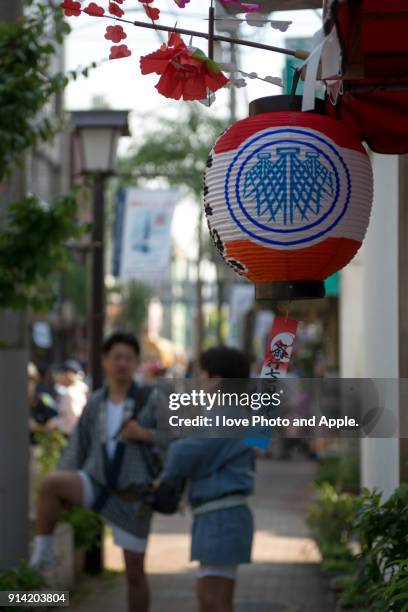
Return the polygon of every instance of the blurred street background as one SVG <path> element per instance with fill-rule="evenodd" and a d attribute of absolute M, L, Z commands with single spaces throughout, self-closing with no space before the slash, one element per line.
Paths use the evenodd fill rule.
<path fill-rule="evenodd" d="M 150 383 L 194 376 L 201 351 L 220 343 L 243 350 L 251 363 L 251 377 L 259 376 L 271 327 L 276 316 L 286 314 L 300 322 L 288 375 L 292 378 L 408 378 L 407 272 L 408 192 L 408 156 L 370 153 L 375 182 L 374 206 L 365 243 L 349 266 L 325 280 L 326 298 L 281 304 L 271 300 L 256 303 L 253 286 L 227 266 L 209 238 L 203 204 L 203 177 L 209 152 L 228 125 L 247 116 L 251 99 L 291 92 L 294 71 L 302 62 L 291 56 L 216 41 L 215 60 L 235 66 L 240 76 L 236 85 L 220 90 L 212 107 L 161 98 L 155 88 L 157 75 L 140 76 L 139 57 L 158 49 L 167 39 L 163 32 L 126 26 L 127 42 L 134 54 L 111 62 L 102 20 L 88 14 L 67 17 L 56 3 L 45 0 L 0 0 L 0 590 L 42 588 L 42 582 L 26 566 L 35 524 L 35 503 L 42 478 L 55 467 L 68 437 L 75 428 L 90 392 L 103 384 L 99 359 L 102 337 L 119 330 L 136 334 L 142 343 L 142 361 L 137 380 Z M 288 440 L 272 439 L 269 448 L 259 452 L 255 496 L 251 503 L 257 520 L 253 565 L 240 568 L 236 612 L 330 612 L 345 608 L 406 612 L 408 468 L 407 439 L 396 435 L 387 438 Z M 121 609 L 125 585 L 120 550 L 113 546 L 109 528 L 103 532 L 103 559 L 100 553 L 101 523 L 93 513 L 68 511 L 59 527 L 59 549 L 66 561 L 61 580 L 72 590 L 74 612 Z M 188 612 L 194 609 L 194 567 L 189 561 L 190 514 L 172 517 L 156 516 L 146 564 L 153 590 L 153 611 Z M 243 19 L 232 18 L 235 9 L 216 3 L 217 33 L 292 49 L 310 50 L 322 18 L 322 3 L 314 0 L 265 1 L 261 9 L 276 26 L 252 27 Z M 201 31 L 208 27 L 208 3 L 192 0 L 182 14 L 173 0 L 160 0 L 163 23 Z M 406 421 L 406 405 L 392 390 L 381 398 L 397 425 Z M 129 19 L 145 19 L 143 5 L 129 2 Z M 193 36 L 190 46 L 203 43 Z"/>

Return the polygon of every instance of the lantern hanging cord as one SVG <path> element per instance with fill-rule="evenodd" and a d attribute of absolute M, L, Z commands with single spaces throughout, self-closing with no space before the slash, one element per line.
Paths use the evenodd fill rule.
<path fill-rule="evenodd" d="M 212 41 L 217 42 L 223 42 L 250 47 L 263 50 L 275 52 L 295 57 L 299 59 L 305 59 L 308 57 L 309 53 L 303 50 L 295 50 L 278 47 L 232 37 L 222 36 L 217 34 L 213 34 Z M 203 32 L 180 28 L 167 26 L 139 21 L 134 21 L 118 17 L 105 14 L 99 18 L 105 18 L 143 28 L 171 33 L 176 33 L 184 35 L 191 36 L 208 40 L 211 38 L 211 34 Z"/>

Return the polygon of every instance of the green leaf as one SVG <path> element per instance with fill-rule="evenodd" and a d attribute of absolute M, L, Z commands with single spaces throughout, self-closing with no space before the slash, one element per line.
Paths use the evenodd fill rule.
<path fill-rule="evenodd" d="M 59 126 L 58 122 L 54 125 L 44 123 L 38 128 L 38 117 L 45 105 L 51 102 L 54 95 L 60 94 L 68 84 L 70 77 L 62 72 L 53 73 L 52 60 L 58 48 L 50 41 L 49 32 L 52 27 L 57 41 L 61 44 L 70 30 L 58 5 L 46 0 L 29 1 L 30 12 L 17 22 L 6 24 L 0 24 L 0 142 L 0 181 L 10 174 L 26 150 L 52 138 Z M 77 78 L 77 73 L 73 71 L 70 78 Z"/>
<path fill-rule="evenodd" d="M 8 212 L 8 221 L 5 227 L 0 229 L 0 307 L 6 308 L 43 310 L 52 304 L 54 297 L 53 278 L 56 272 L 66 267 L 68 259 L 66 243 L 73 238 L 78 239 L 84 231 L 76 222 L 76 194 L 74 191 L 56 202 L 46 209 L 40 200 L 32 196 L 10 205 Z"/>

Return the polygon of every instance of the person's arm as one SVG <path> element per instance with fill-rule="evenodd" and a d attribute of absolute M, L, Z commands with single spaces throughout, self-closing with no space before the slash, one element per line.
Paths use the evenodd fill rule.
<path fill-rule="evenodd" d="M 180 478 L 186 479 L 190 478 L 194 475 L 198 468 L 208 465 L 209 460 L 218 452 L 225 442 L 225 440 L 218 438 L 212 438 L 192 437 L 178 440 L 172 443 L 170 446 L 161 478 L 162 480 Z"/>
<path fill-rule="evenodd" d="M 121 436 L 126 439 L 132 441 L 138 442 L 142 442 L 150 446 L 155 446 L 155 441 L 150 429 L 141 426 L 137 421 L 133 419 L 129 419 L 121 431 Z"/>
<path fill-rule="evenodd" d="M 173 436 L 173 431 L 169 423 L 169 418 L 168 403 L 165 395 L 155 387 L 151 392 L 147 402 L 147 408 L 153 412 L 156 423 L 156 426 L 150 428 L 141 426 L 136 420 L 130 420 L 122 430 L 121 435 L 127 439 L 142 442 L 151 446 L 157 446 L 162 449 L 166 449 Z"/>
<path fill-rule="evenodd" d="M 58 415 L 47 422 L 47 430 L 52 430 L 57 429 L 66 434 L 70 434 L 74 429 L 78 421 L 79 417 L 78 413 L 74 410 L 75 404 L 75 398 L 69 393 L 67 393 L 60 399 Z"/>

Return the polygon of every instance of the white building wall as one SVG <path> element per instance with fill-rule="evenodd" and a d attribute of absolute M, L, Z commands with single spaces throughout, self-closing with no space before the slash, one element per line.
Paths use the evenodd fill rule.
<path fill-rule="evenodd" d="M 356 256 L 348 266 L 342 270 L 341 275 L 340 310 L 340 367 L 341 377 L 346 378 L 358 378 L 363 376 L 363 313 L 364 309 L 363 302 L 363 277 L 364 245 Z"/>
<path fill-rule="evenodd" d="M 373 211 L 364 248 L 363 283 L 362 287 L 363 295 L 363 343 L 363 361 L 362 376 L 369 378 L 399 378 L 398 270 L 398 214 L 399 204 L 398 181 L 398 157 L 394 156 L 373 155 L 373 162 L 375 185 Z M 362 440 L 361 449 L 362 471 L 362 484 L 370 489 L 375 487 L 384 492 L 384 496 L 388 497 L 399 484 L 399 446 L 398 439 L 379 439 L 371 438 Z M 395 385 L 387 385 L 381 405 L 392 411 L 398 423 L 398 396 Z"/>

